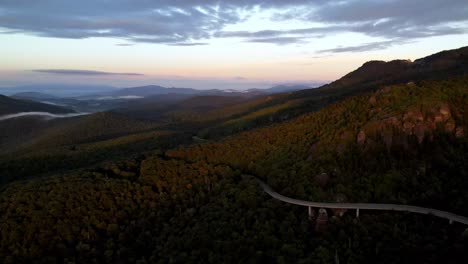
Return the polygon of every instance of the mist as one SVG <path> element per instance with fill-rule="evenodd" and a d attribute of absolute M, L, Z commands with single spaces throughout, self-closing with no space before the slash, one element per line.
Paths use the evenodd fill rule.
<path fill-rule="evenodd" d="M 5 120 L 17 118 L 22 117 L 35 116 L 44 118 L 46 120 L 61 118 L 66 118 L 86 115 L 89 113 L 80 113 L 60 114 L 54 114 L 47 112 L 22 112 L 18 113 L 5 115 L 0 116 L 0 121 L 5 121 Z"/>

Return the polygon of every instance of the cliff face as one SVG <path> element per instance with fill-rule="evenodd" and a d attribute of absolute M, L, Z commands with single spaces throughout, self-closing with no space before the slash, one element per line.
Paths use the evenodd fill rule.
<path fill-rule="evenodd" d="M 315 156 L 321 156 L 316 153 L 330 146 L 339 153 L 343 153 L 349 149 L 350 144 L 366 149 L 382 145 L 389 149 L 396 146 L 411 149 L 411 142 L 416 143 L 431 142 L 438 134 L 442 133 L 455 139 L 465 137 L 467 129 L 466 118 L 468 111 L 466 100 L 466 88 L 467 76 L 441 81 L 423 81 L 383 87 L 375 92 L 349 101 L 345 104 L 337 104 L 337 110 L 332 115 L 342 115 L 344 119 L 348 119 L 334 134 L 324 135 L 309 151 L 311 159 Z M 340 112 L 343 106 L 347 111 Z"/>

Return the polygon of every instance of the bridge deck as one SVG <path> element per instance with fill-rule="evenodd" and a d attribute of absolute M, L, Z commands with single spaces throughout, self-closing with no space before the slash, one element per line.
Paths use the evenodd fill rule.
<path fill-rule="evenodd" d="M 288 197 L 282 195 L 272 190 L 272 188 L 262 181 L 256 178 L 263 190 L 268 194 L 275 199 L 291 204 L 309 207 L 323 208 L 338 209 L 356 209 L 375 210 L 398 211 L 403 211 L 416 213 L 433 215 L 439 217 L 447 219 L 454 222 L 458 222 L 463 224 L 468 225 L 468 218 L 466 217 L 457 215 L 452 213 L 434 209 L 408 205 L 389 204 L 369 203 L 339 203 L 317 202 L 301 200 Z"/>

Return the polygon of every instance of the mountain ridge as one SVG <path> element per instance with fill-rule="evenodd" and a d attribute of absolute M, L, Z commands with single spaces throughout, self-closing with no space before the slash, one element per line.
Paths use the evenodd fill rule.
<path fill-rule="evenodd" d="M 36 101 L 17 99 L 1 95 L 0 96 L 0 115 L 13 114 L 21 112 L 47 112 L 55 114 L 61 114 L 74 113 L 75 111 L 60 106 L 42 103 Z"/>

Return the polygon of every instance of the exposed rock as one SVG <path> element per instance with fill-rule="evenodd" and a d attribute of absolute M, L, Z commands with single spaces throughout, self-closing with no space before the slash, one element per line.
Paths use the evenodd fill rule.
<path fill-rule="evenodd" d="M 358 133 L 357 138 L 357 140 L 358 144 L 362 144 L 361 145 L 365 143 L 366 139 L 366 135 L 364 131 L 362 130 Z"/>
<path fill-rule="evenodd" d="M 407 121 L 408 122 L 404 122 L 403 127 L 404 132 L 409 135 L 412 135 L 413 133 L 413 129 L 415 126 L 415 124 L 411 122 Z"/>
<path fill-rule="evenodd" d="M 438 114 L 434 116 L 434 122 L 437 123 L 443 122 L 445 119 L 443 115 L 442 114 Z"/>
<path fill-rule="evenodd" d="M 385 86 L 387 87 L 384 87 L 380 89 L 376 92 L 376 94 L 380 94 L 387 93 L 391 91 L 391 87 L 389 86 Z"/>
<path fill-rule="evenodd" d="M 448 105 L 442 105 L 439 110 L 439 111 L 445 118 L 449 118 L 451 115 L 450 109 Z"/>
<path fill-rule="evenodd" d="M 407 113 L 403 116 L 404 121 L 420 121 L 420 122 L 424 121 L 424 115 L 419 111 L 411 111 Z"/>
<path fill-rule="evenodd" d="M 390 117 L 385 119 L 384 118 L 384 122 L 393 126 L 395 126 L 399 127 L 401 124 L 400 120 L 396 117 Z"/>
<path fill-rule="evenodd" d="M 437 126 L 436 125 L 435 117 L 429 117 L 427 120 L 427 125 L 428 129 L 432 130 L 436 129 Z"/>
<path fill-rule="evenodd" d="M 353 137 L 353 133 L 350 131 L 346 131 L 342 133 L 340 137 L 343 140 L 351 140 Z"/>
<path fill-rule="evenodd" d="M 371 96 L 369 100 L 369 103 L 374 106 L 375 106 L 377 101 L 375 96 Z"/>

